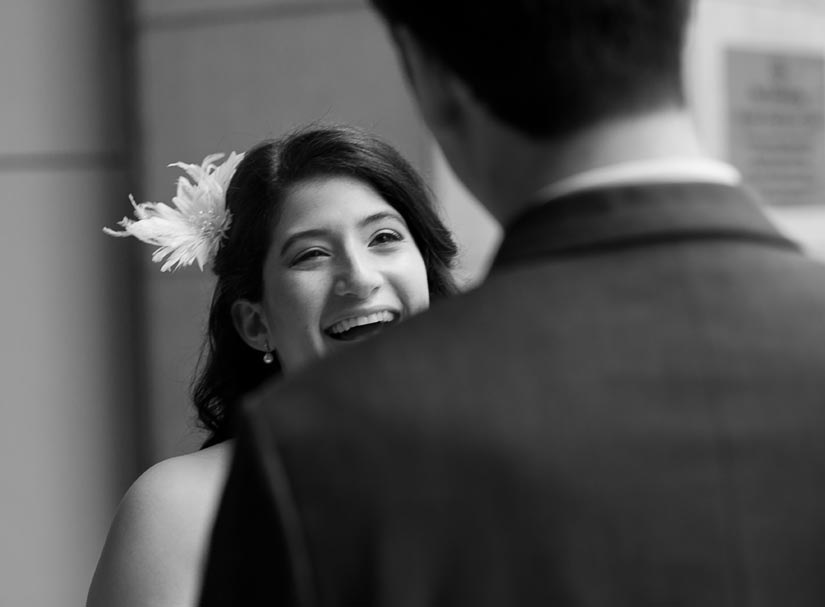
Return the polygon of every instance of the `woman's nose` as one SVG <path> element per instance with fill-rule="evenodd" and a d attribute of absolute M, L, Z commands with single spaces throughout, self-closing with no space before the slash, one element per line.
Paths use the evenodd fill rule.
<path fill-rule="evenodd" d="M 334 284 L 335 293 L 340 296 L 349 296 L 361 299 L 366 299 L 379 288 L 382 282 L 382 276 L 380 271 L 366 259 L 350 255 L 342 265 Z"/>

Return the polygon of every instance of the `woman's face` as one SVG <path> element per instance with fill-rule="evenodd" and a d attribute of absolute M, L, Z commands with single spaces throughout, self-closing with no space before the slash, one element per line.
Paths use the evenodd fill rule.
<path fill-rule="evenodd" d="M 284 370 L 289 372 L 314 359 L 362 340 L 411 315 L 426 309 L 430 303 L 425 263 L 402 216 L 365 183 L 348 177 L 327 177 L 309 180 L 294 186 L 284 200 L 281 216 L 275 227 L 271 247 L 264 264 L 264 286 L 263 309 L 272 348 L 276 350 Z"/>

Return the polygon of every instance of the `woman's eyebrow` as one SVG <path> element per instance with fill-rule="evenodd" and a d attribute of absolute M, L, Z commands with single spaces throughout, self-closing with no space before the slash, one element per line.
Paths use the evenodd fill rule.
<path fill-rule="evenodd" d="M 373 223 L 388 219 L 392 219 L 404 223 L 403 219 L 397 212 L 391 211 L 382 211 L 370 215 L 366 217 L 359 222 L 359 227 L 365 227 Z"/>

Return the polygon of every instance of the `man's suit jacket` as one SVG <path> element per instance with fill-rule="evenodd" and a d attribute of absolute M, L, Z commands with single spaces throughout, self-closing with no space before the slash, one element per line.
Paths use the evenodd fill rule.
<path fill-rule="evenodd" d="M 213 539 L 201 605 L 448 606 L 825 606 L 825 267 L 808 258 L 770 226 L 745 190 L 721 185 L 675 184 L 613 188 L 577 193 L 535 208 L 508 229 L 490 275 L 480 288 L 443 303 L 345 355 L 333 357 L 286 382 L 268 387 L 249 401 Z"/>

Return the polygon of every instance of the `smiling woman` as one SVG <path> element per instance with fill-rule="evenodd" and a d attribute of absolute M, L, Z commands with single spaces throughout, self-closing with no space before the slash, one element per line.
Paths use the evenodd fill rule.
<path fill-rule="evenodd" d="M 92 582 L 87 606 L 194 605 L 197 595 L 203 556 L 229 461 L 239 398 L 266 380 L 292 372 L 333 351 L 344 349 L 428 307 L 432 300 L 456 292 L 450 269 L 457 250 L 450 234 L 438 217 L 427 188 L 410 165 L 390 146 L 368 133 L 348 127 L 307 128 L 276 141 L 262 142 L 243 155 L 231 155 L 223 165 L 215 165 L 216 157 L 208 157 L 201 166 L 179 164 L 198 182 L 180 181 L 174 209 L 158 204 L 136 205 L 137 221 L 122 220 L 123 231 L 108 234 L 131 235 L 160 246 L 154 259 L 166 258 L 164 269 L 197 261 L 202 267 L 208 263 L 217 277 L 199 372 L 193 383 L 193 399 L 202 426 L 210 433 L 201 451 L 161 462 L 144 473 L 131 487 L 118 509 Z"/>
<path fill-rule="evenodd" d="M 284 370 L 291 371 L 322 355 L 377 332 L 387 325 L 427 308 L 429 297 L 426 265 L 404 218 L 369 185 L 352 177 L 320 176 L 293 186 L 283 200 L 280 217 L 274 228 L 271 247 L 264 263 L 263 297 L 260 302 L 238 301 L 233 309 L 240 335 L 252 349 L 266 350 L 268 344 L 276 350 Z"/>

